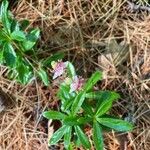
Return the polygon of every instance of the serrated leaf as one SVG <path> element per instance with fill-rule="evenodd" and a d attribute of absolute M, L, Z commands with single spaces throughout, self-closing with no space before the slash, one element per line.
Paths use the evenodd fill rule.
<path fill-rule="evenodd" d="M 71 96 L 69 92 L 70 88 L 70 87 L 65 85 L 61 85 L 57 95 L 58 95 L 58 96 L 62 101 L 66 101 L 71 99 Z"/>
<path fill-rule="evenodd" d="M 97 121 L 94 121 L 93 126 L 93 139 L 96 150 L 103 150 L 104 145 L 103 140 L 102 130 L 101 127 Z"/>
<path fill-rule="evenodd" d="M 60 112 L 54 111 L 45 111 L 43 114 L 44 117 L 48 119 L 60 120 L 64 120 L 67 116 L 64 114 Z"/>
<path fill-rule="evenodd" d="M 25 36 L 24 32 L 20 31 L 15 31 L 11 33 L 11 38 L 14 40 L 18 41 L 22 41 L 26 40 L 26 36 Z"/>
<path fill-rule="evenodd" d="M 65 134 L 68 127 L 64 125 L 62 127 L 55 132 L 49 142 L 49 145 L 53 145 L 57 143 L 64 135 Z"/>
<path fill-rule="evenodd" d="M 61 101 L 62 102 L 61 109 L 62 111 L 67 112 L 69 110 L 70 112 L 70 107 L 72 104 L 73 96 L 70 92 L 69 94 L 70 88 L 68 85 L 61 85 L 59 90 L 57 94 L 57 95 Z"/>
<path fill-rule="evenodd" d="M 46 87 L 47 86 L 49 85 L 49 81 L 48 76 L 45 70 L 41 68 L 40 68 L 37 73 L 38 73 L 38 74 L 42 80 Z"/>
<path fill-rule="evenodd" d="M 92 108 L 87 102 L 88 101 L 84 101 L 84 104 L 83 102 L 82 107 L 86 114 L 90 116 L 94 116 L 92 115 L 94 114 Z"/>
<path fill-rule="evenodd" d="M 83 117 L 71 116 L 67 116 L 63 121 L 64 124 L 69 126 L 73 126 L 78 125 L 85 124 L 93 120 L 90 119 L 92 118 L 87 117 Z"/>
<path fill-rule="evenodd" d="M 124 132 L 133 130 L 133 125 L 130 123 L 129 122 L 118 119 L 110 118 L 97 118 L 97 121 L 101 124 L 105 126 L 113 129 L 117 131 L 121 131 Z"/>
<path fill-rule="evenodd" d="M 70 108 L 72 104 L 72 100 L 67 100 L 63 102 L 61 108 L 62 111 L 66 112 L 70 112 Z"/>
<path fill-rule="evenodd" d="M 86 91 L 88 91 L 93 88 L 93 87 L 98 81 L 102 79 L 102 73 L 99 71 L 97 71 L 93 74 L 92 75 L 90 78 L 90 80 L 89 78 L 84 87 L 85 92 Z"/>
<path fill-rule="evenodd" d="M 8 17 L 8 9 L 7 11 L 8 7 L 8 3 L 9 4 L 7 0 L 3 0 L 0 8 L 0 14 L 2 22 L 2 23 L 4 27 L 7 31 L 9 34 L 10 32 L 10 23 Z"/>
<path fill-rule="evenodd" d="M 66 149 L 68 149 L 70 145 L 72 133 L 72 127 L 68 126 L 66 132 L 64 136 L 64 145 Z"/>
<path fill-rule="evenodd" d="M 80 141 L 84 147 L 86 149 L 90 149 L 91 146 L 87 136 L 86 136 L 79 126 L 75 126 L 75 131 Z"/>
<path fill-rule="evenodd" d="M 98 100 L 102 102 L 97 104 L 99 104 L 98 107 L 97 112 L 96 110 L 96 115 L 97 117 L 101 116 L 107 112 L 109 111 L 109 110 L 112 106 L 113 101 L 117 100 L 120 96 L 118 96 L 120 95 L 114 92 L 109 91 L 111 92 L 106 91 L 108 92 L 104 93 L 106 92 L 101 92 L 100 96 L 101 94 L 101 98 L 102 99 Z"/>
<path fill-rule="evenodd" d="M 32 73 L 30 69 L 29 65 L 25 64 L 22 59 L 18 59 L 18 65 L 16 69 L 18 73 L 18 77 L 17 77 L 19 82 L 25 85 L 25 84 L 29 83 L 32 77 Z"/>
<path fill-rule="evenodd" d="M 63 123 L 68 126 L 80 125 L 78 124 L 80 124 L 77 120 L 78 118 L 73 116 L 69 116 L 67 117 L 63 120 Z"/>
<path fill-rule="evenodd" d="M 20 28 L 18 23 L 14 18 L 11 22 L 11 32 L 18 31 L 20 30 Z"/>
<path fill-rule="evenodd" d="M 96 92 L 92 92 L 86 93 L 86 98 L 91 99 L 101 100 L 102 99 L 103 101 L 104 97 L 103 99 L 104 96 L 107 97 L 107 94 L 108 96 L 111 91 L 94 91 Z"/>
<path fill-rule="evenodd" d="M 72 105 L 71 110 L 73 115 L 74 115 L 79 111 L 81 107 L 83 102 L 84 102 L 85 98 L 85 93 L 84 92 L 80 92 L 75 98 Z"/>
<path fill-rule="evenodd" d="M 16 64 L 16 57 L 17 59 L 16 52 L 15 53 L 14 49 L 10 43 L 5 43 L 3 46 L 3 51 L 4 51 L 3 55 L 7 66 L 12 67 L 14 67 Z"/>
<path fill-rule="evenodd" d="M 31 50 L 36 43 L 38 39 L 40 34 L 40 30 L 38 29 L 36 29 L 32 30 L 28 35 L 27 33 L 26 40 L 22 42 L 22 46 L 23 46 L 25 51 Z"/>

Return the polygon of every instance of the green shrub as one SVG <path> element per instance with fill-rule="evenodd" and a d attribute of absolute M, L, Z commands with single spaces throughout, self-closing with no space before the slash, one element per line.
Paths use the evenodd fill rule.
<path fill-rule="evenodd" d="M 49 142 L 49 146 L 50 145 L 56 144 L 59 140 L 63 138 L 65 148 L 68 150 L 74 149 L 72 147 L 72 142 L 76 143 L 78 146 L 82 145 L 86 149 L 90 149 L 91 145 L 87 136 L 84 131 L 84 127 L 89 126 L 91 127 L 93 133 L 92 140 L 97 150 L 102 150 L 104 146 L 103 141 L 103 129 L 111 130 L 111 129 L 122 132 L 130 131 L 133 129 L 133 125 L 127 122 L 110 115 L 108 113 L 112 106 L 113 102 L 117 100 L 120 96 L 116 92 L 110 91 L 94 91 L 93 88 L 98 81 L 102 79 L 102 75 L 101 72 L 97 71 L 84 83 L 82 78 L 77 76 L 74 69 L 73 65 L 69 62 L 59 62 L 54 64 L 54 74 L 55 78 L 56 78 L 63 74 L 67 74 L 65 78 L 63 83 L 61 83 L 60 88 L 58 92 L 58 96 L 61 102 L 60 109 L 59 111 L 54 111 L 52 110 L 43 112 L 43 116 L 48 119 L 59 120 L 63 126 L 55 132 Z"/>
<path fill-rule="evenodd" d="M 61 53 L 56 54 L 45 59 L 38 59 L 36 55 L 36 44 L 40 36 L 40 30 L 35 28 L 27 30 L 29 24 L 29 20 L 24 20 L 20 22 L 16 20 L 8 9 L 9 4 L 7 0 L 3 0 L 0 9 L 0 64 L 2 64 L 8 67 L 9 71 L 9 78 L 14 79 L 23 84 L 27 84 L 28 83 L 37 77 L 41 78 L 41 79 L 46 86 L 49 84 L 49 79 L 47 73 L 46 68 L 51 62 L 51 61 L 59 59 L 63 57 L 63 54 Z"/>

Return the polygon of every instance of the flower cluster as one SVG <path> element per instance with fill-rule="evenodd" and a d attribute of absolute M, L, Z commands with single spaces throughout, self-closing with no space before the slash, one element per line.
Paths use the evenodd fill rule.
<path fill-rule="evenodd" d="M 65 83 L 70 85 L 70 93 L 72 92 L 76 92 L 82 90 L 83 85 L 84 83 L 84 79 L 80 76 L 75 75 L 72 77 L 65 77 Z M 54 75 L 53 74 L 53 79 L 55 79 L 59 77 L 65 73 L 66 71 L 67 73 L 68 62 L 63 62 L 60 60 L 56 62 L 52 62 L 52 66 Z"/>
<path fill-rule="evenodd" d="M 53 79 L 55 79 L 63 74 L 67 66 L 67 63 L 65 62 L 63 62 L 59 60 L 58 62 L 54 62 L 53 60 L 52 64 L 53 72 L 54 72 Z"/>
<path fill-rule="evenodd" d="M 79 76 L 80 77 L 77 76 L 76 75 L 72 81 L 71 85 L 70 86 L 70 92 L 82 90 L 83 85 L 84 83 L 84 79 L 83 78 Z"/>

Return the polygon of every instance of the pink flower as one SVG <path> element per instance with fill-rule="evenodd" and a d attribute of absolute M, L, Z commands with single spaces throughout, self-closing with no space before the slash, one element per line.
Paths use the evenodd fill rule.
<path fill-rule="evenodd" d="M 78 91 L 81 90 L 84 82 L 84 79 L 81 77 L 79 77 L 75 76 L 70 86 L 70 92 Z"/>
<path fill-rule="evenodd" d="M 61 60 L 57 62 L 52 62 L 52 68 L 54 69 L 53 72 L 54 72 L 53 79 L 55 79 L 63 74 L 65 70 L 67 65 L 66 66 L 66 62 L 62 62 Z"/>

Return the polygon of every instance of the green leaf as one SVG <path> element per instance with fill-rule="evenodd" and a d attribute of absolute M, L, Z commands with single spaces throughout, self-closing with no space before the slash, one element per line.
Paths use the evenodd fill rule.
<path fill-rule="evenodd" d="M 70 108 L 72 104 L 74 96 L 73 94 L 69 93 L 70 89 L 69 85 L 61 85 L 59 90 L 57 94 L 57 95 L 61 101 L 62 102 L 61 109 L 61 110 L 67 112 L 65 111 L 70 111 Z"/>
<path fill-rule="evenodd" d="M 71 116 L 67 116 L 63 121 L 64 124 L 66 125 L 73 126 L 78 125 L 85 124 L 93 120 L 90 119 L 92 118 L 87 117 L 83 117 Z"/>
<path fill-rule="evenodd" d="M 20 21 L 21 29 L 24 30 L 29 26 L 30 22 L 29 21 L 25 19 L 25 20 Z"/>
<path fill-rule="evenodd" d="M 20 41 L 24 41 L 26 38 L 25 34 L 23 33 L 25 32 L 19 31 L 15 31 L 11 33 L 11 37 L 13 40 Z"/>
<path fill-rule="evenodd" d="M 92 75 L 90 79 L 88 79 L 88 80 L 84 87 L 85 92 L 86 91 L 89 91 L 98 81 L 102 79 L 102 73 L 99 71 L 97 71 L 93 74 Z"/>
<path fill-rule="evenodd" d="M 108 96 L 107 95 L 108 92 L 108 95 L 110 91 L 95 91 L 97 92 L 92 92 L 86 93 L 86 98 L 91 99 L 96 99 L 101 100 L 104 95 Z"/>
<path fill-rule="evenodd" d="M 72 63 L 68 62 L 67 61 L 67 66 L 68 70 L 67 68 L 68 73 L 71 78 L 75 76 L 76 76 L 75 68 L 74 67 Z"/>
<path fill-rule="evenodd" d="M 37 27 L 36 29 L 32 29 L 28 35 L 28 37 L 32 42 L 36 42 L 40 35 L 40 31 Z"/>
<path fill-rule="evenodd" d="M 40 68 L 37 73 L 38 73 L 38 74 L 42 80 L 46 87 L 47 86 L 49 85 L 49 81 L 48 76 L 45 70 L 41 68 Z"/>
<path fill-rule="evenodd" d="M 42 64 L 44 65 L 42 66 L 51 66 L 51 62 L 53 61 L 57 61 L 63 59 L 64 57 L 64 53 L 60 52 L 57 53 L 43 60 Z"/>
<path fill-rule="evenodd" d="M 63 125 L 62 127 L 55 132 L 49 142 L 49 145 L 54 145 L 55 144 L 63 137 L 67 130 L 68 126 Z"/>
<path fill-rule="evenodd" d="M 98 102 L 97 105 L 96 110 L 98 110 L 99 106 L 104 102 L 108 100 L 115 101 L 120 98 L 120 95 L 118 93 L 111 91 L 100 91 L 100 93 L 98 92 L 96 92 L 98 97 L 98 93 L 99 93 L 99 97 L 95 98 L 96 100 L 97 98 Z"/>
<path fill-rule="evenodd" d="M 6 34 L 5 30 L 1 29 L 0 32 L 0 39 L 1 41 L 5 41 L 9 40 L 7 36 L 7 32 Z"/>
<path fill-rule="evenodd" d="M 74 144 L 70 143 L 69 148 L 68 146 L 67 150 L 74 150 Z"/>
<path fill-rule="evenodd" d="M 62 103 L 61 110 L 65 112 L 70 112 L 70 108 L 72 104 L 72 100 L 67 100 L 63 102 Z"/>
<path fill-rule="evenodd" d="M 5 43 L 3 46 L 3 51 L 4 51 L 3 55 L 7 66 L 12 67 L 14 67 L 16 64 L 16 59 L 17 57 L 15 52 L 11 44 L 9 43 Z"/>
<path fill-rule="evenodd" d="M 91 118 L 87 116 L 85 117 L 79 117 L 77 120 L 78 123 L 81 124 L 85 125 L 86 124 L 92 121 L 92 118 Z"/>
<path fill-rule="evenodd" d="M 97 118 L 98 116 L 102 116 L 104 114 L 108 111 L 109 111 L 109 110 L 112 106 L 113 101 L 117 100 L 120 96 L 119 95 L 118 93 L 112 92 L 101 92 L 100 94 L 101 96 L 99 101 L 100 101 L 102 102 L 98 103 L 98 107 L 99 106 L 96 113 Z"/>
<path fill-rule="evenodd" d="M 74 150 L 74 144 L 71 143 L 68 148 L 67 150 Z"/>
<path fill-rule="evenodd" d="M 101 124 L 108 127 L 113 129 L 117 131 L 123 131 L 121 132 L 125 131 L 123 132 L 128 131 L 134 130 L 133 129 L 133 125 L 130 123 L 129 122 L 118 119 L 108 118 L 97 118 L 97 121 Z"/>
<path fill-rule="evenodd" d="M 20 30 L 20 28 L 18 23 L 14 18 L 11 23 L 11 32 L 18 31 Z"/>
<path fill-rule="evenodd" d="M 103 150 L 104 145 L 103 140 L 102 130 L 101 127 L 97 121 L 94 121 L 93 126 L 93 139 L 96 150 Z"/>
<path fill-rule="evenodd" d="M 90 149 L 91 146 L 87 136 L 86 136 L 79 126 L 75 126 L 75 131 L 78 137 L 82 144 L 85 148 L 86 149 Z"/>
<path fill-rule="evenodd" d="M 77 135 L 75 135 L 74 142 L 76 147 L 81 147 L 82 144 Z"/>
<path fill-rule="evenodd" d="M 75 116 L 67 116 L 63 121 L 64 124 L 68 126 L 80 125 L 79 124 L 77 120 L 77 117 Z"/>
<path fill-rule="evenodd" d="M 72 127 L 68 126 L 66 132 L 64 136 L 64 145 L 66 149 L 68 149 L 70 145 L 72 132 Z"/>
<path fill-rule="evenodd" d="M 67 116 L 64 114 L 60 112 L 54 111 L 45 111 L 43 114 L 44 117 L 48 119 L 60 120 L 64 120 Z"/>
<path fill-rule="evenodd" d="M 18 61 L 18 65 L 16 69 L 18 73 L 18 77 L 17 77 L 19 82 L 23 84 L 28 84 L 32 78 L 32 73 L 31 69 L 29 65 L 25 63 L 24 62 L 21 57 L 20 59 L 18 59 L 17 63 Z"/>
<path fill-rule="evenodd" d="M 72 105 L 71 110 L 73 115 L 74 115 L 78 112 L 81 107 L 83 102 L 84 102 L 85 98 L 85 93 L 84 92 L 80 92 L 75 98 Z"/>
<path fill-rule="evenodd" d="M 25 51 L 31 50 L 36 43 L 38 38 L 39 38 L 40 32 L 40 30 L 39 29 L 36 29 L 32 30 L 28 35 L 27 33 L 26 40 L 22 42 L 22 46 L 23 46 Z"/>
<path fill-rule="evenodd" d="M 70 87 L 66 85 L 61 85 L 57 95 L 61 100 L 65 102 L 66 101 L 71 99 L 71 96 L 69 92 L 70 91 Z"/>
<path fill-rule="evenodd" d="M 10 33 L 10 23 L 8 17 L 8 10 L 7 12 L 8 6 L 8 1 L 7 0 L 3 0 L 0 10 L 0 15 L 4 28 L 8 31 L 6 32 Z"/>
<path fill-rule="evenodd" d="M 85 103 L 82 104 L 83 111 L 84 110 L 87 115 L 92 116 L 94 115 L 92 108 L 87 102 L 87 100 L 83 102 Z"/>

